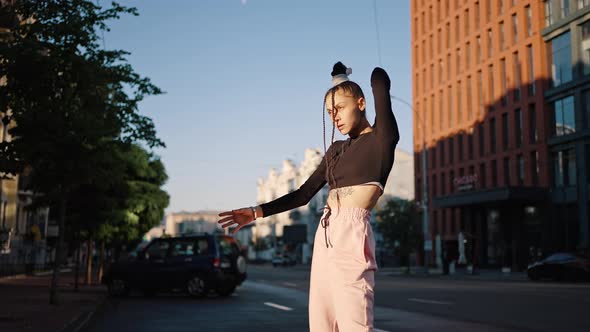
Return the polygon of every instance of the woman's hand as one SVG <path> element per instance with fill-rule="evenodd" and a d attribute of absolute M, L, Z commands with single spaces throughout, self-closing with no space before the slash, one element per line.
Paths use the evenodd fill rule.
<path fill-rule="evenodd" d="M 239 209 L 226 212 L 223 212 L 219 214 L 220 217 L 224 217 L 217 222 L 222 225 L 222 228 L 226 228 L 233 225 L 238 225 L 233 230 L 232 234 L 236 234 L 240 229 L 254 221 L 254 217 L 253 212 L 251 208 L 243 208 Z"/>
<path fill-rule="evenodd" d="M 371 86 L 374 88 L 379 87 L 383 87 L 389 90 L 391 85 L 390 79 L 388 75 L 385 71 L 385 70 L 379 67 L 375 67 L 371 75 Z"/>

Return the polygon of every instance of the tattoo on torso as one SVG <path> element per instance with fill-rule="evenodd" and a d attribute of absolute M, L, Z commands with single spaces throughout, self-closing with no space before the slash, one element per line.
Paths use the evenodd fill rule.
<path fill-rule="evenodd" d="M 338 197 L 343 198 L 352 195 L 352 194 L 354 191 L 355 190 L 351 187 L 346 187 L 344 188 L 339 188 L 330 191 L 330 197 L 335 200 L 337 199 L 337 194 L 338 196 Z"/>

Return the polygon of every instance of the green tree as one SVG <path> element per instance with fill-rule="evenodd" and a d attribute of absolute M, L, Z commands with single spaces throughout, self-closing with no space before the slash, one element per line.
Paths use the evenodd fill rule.
<path fill-rule="evenodd" d="M 17 125 L 10 130 L 13 141 L 0 143 L 0 172 L 19 174 L 25 167 L 31 167 L 30 182 L 32 191 L 43 194 L 36 197 L 45 204 L 59 207 L 59 233 L 55 264 L 50 293 L 50 303 L 57 303 L 57 282 L 64 249 L 63 243 L 67 217 L 68 200 L 80 187 L 91 184 L 105 174 L 97 172 L 94 164 L 103 151 L 104 144 L 113 140 L 125 142 L 143 141 L 149 148 L 165 146 L 157 137 L 152 120 L 139 113 L 138 106 L 145 96 L 161 94 L 161 90 L 144 77 L 136 73 L 126 59 L 127 51 L 102 49 L 99 37 L 100 30 L 108 30 L 107 21 L 119 18 L 121 14 L 137 15 L 136 9 L 124 7 L 114 2 L 109 9 L 104 9 L 87 0 L 16 0 L 1 9 L 21 21 L 0 46 L 0 77 L 5 78 L 5 84 L 0 86 L 0 111 L 5 119 Z"/>
<path fill-rule="evenodd" d="M 420 219 L 420 210 L 416 203 L 412 201 L 397 199 L 389 199 L 383 207 L 378 210 L 376 217 L 378 230 L 383 236 L 386 242 L 394 247 L 394 253 L 399 256 L 403 263 L 407 264 L 409 272 L 409 255 L 422 243 L 422 233 Z"/>

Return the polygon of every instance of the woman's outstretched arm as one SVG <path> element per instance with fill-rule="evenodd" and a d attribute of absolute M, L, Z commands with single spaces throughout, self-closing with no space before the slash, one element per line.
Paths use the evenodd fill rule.
<path fill-rule="evenodd" d="M 371 84 L 374 97 L 375 111 L 376 111 L 375 128 L 377 135 L 395 143 L 399 142 L 399 132 L 396 120 L 392 110 L 390 94 L 390 80 L 386 72 L 382 68 L 376 67 L 371 74 Z"/>
<path fill-rule="evenodd" d="M 219 216 L 224 218 L 218 221 L 224 228 L 235 225 L 239 225 L 233 231 L 234 235 L 240 229 L 255 220 L 254 212 L 257 218 L 266 217 L 296 208 L 308 203 L 319 190 L 326 184 L 326 180 L 325 176 L 326 172 L 325 158 L 322 158 L 321 163 L 312 174 L 300 188 L 292 192 L 271 201 L 252 208 L 244 208 L 220 213 Z M 330 157 L 331 146 L 327 153 Z"/>

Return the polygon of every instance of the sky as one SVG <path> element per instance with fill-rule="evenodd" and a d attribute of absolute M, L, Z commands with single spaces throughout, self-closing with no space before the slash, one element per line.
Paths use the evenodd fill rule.
<path fill-rule="evenodd" d="M 258 177 L 266 178 L 271 168 L 281 169 L 283 160 L 288 158 L 300 165 L 306 148 L 323 148 L 322 133 L 322 102 L 326 90 L 332 86 L 330 73 L 335 62 L 341 61 L 353 70 L 350 78 L 361 86 L 367 99 L 369 120 L 372 124 L 375 116 L 369 76 L 374 67 L 381 66 L 387 71 L 392 81 L 391 94 L 412 103 L 409 0 L 204 0 L 144 1 L 118 0 L 121 4 L 138 8 L 139 16 L 126 15 L 109 23 L 110 31 L 104 34 L 104 46 L 108 49 L 121 49 L 129 52 L 128 61 L 140 75 L 149 77 L 166 94 L 147 97 L 140 105 L 140 113 L 153 119 L 158 135 L 166 143 L 166 148 L 153 150 L 164 162 L 169 178 L 164 188 L 170 195 L 170 204 L 166 212 L 209 210 L 229 210 L 256 204 L 256 185 Z M 412 151 L 412 109 L 394 99 L 393 106 L 400 130 L 399 150 Z M 337 132 L 337 139 L 346 139 Z"/>

